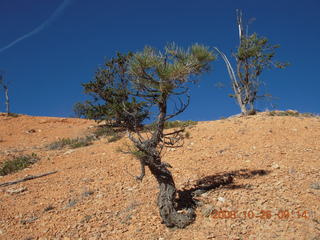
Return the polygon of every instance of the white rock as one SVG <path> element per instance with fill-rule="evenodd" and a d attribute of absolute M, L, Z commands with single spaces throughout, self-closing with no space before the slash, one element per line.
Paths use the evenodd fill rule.
<path fill-rule="evenodd" d="M 25 191 L 28 189 L 25 187 L 20 187 L 22 188 L 14 189 L 8 189 L 6 192 L 10 194 L 17 194 Z"/>
<path fill-rule="evenodd" d="M 73 149 L 71 149 L 67 151 L 63 154 L 65 155 L 70 154 L 76 150 Z"/>
<path fill-rule="evenodd" d="M 275 169 L 279 169 L 280 167 L 278 164 L 274 163 L 270 166 Z"/>

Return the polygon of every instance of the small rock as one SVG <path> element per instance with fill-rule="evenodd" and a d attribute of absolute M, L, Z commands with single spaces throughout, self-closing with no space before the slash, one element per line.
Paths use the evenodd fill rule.
<path fill-rule="evenodd" d="M 320 182 L 317 182 L 310 184 L 310 188 L 317 190 L 320 190 Z"/>
<path fill-rule="evenodd" d="M 94 194 L 94 191 L 90 190 L 85 190 L 82 194 L 83 197 L 88 197 Z"/>
<path fill-rule="evenodd" d="M 280 169 L 280 166 L 278 164 L 274 163 L 270 166 L 274 169 Z"/>
<path fill-rule="evenodd" d="M 25 187 L 20 187 L 22 188 L 14 189 L 8 189 L 6 192 L 10 194 L 17 194 L 25 191 L 28 189 Z"/>
<path fill-rule="evenodd" d="M 53 210 L 55 208 L 51 205 L 50 205 L 46 207 L 45 208 L 44 210 L 45 212 Z"/>
<path fill-rule="evenodd" d="M 26 132 L 26 133 L 31 134 L 31 133 L 35 133 L 37 131 L 35 129 L 31 129 L 27 131 Z"/>
<path fill-rule="evenodd" d="M 289 174 L 295 174 L 296 172 L 297 171 L 293 168 L 290 168 L 288 171 Z"/>
<path fill-rule="evenodd" d="M 96 198 L 100 199 L 104 198 L 104 194 L 100 193 L 99 192 L 96 196 Z"/>
<path fill-rule="evenodd" d="M 84 218 L 79 222 L 82 223 L 87 223 L 91 220 L 92 216 L 88 215 L 84 216 Z"/>
<path fill-rule="evenodd" d="M 20 220 L 20 223 L 23 224 L 31 223 L 37 220 L 39 218 L 35 216 L 31 217 L 27 219 L 24 219 Z"/>
<path fill-rule="evenodd" d="M 63 154 L 65 155 L 70 154 L 76 150 L 73 149 L 71 149 L 67 151 Z"/>
<path fill-rule="evenodd" d="M 69 208 L 75 206 L 77 202 L 77 200 L 72 199 L 71 201 L 71 198 L 64 208 L 67 209 L 65 208 Z"/>
<path fill-rule="evenodd" d="M 218 197 L 217 200 L 221 202 L 225 202 L 226 200 L 226 199 L 222 197 Z"/>

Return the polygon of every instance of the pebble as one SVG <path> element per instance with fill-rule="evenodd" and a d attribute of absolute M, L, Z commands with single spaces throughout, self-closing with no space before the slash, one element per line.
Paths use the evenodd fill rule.
<path fill-rule="evenodd" d="M 274 169 L 280 169 L 280 166 L 276 163 L 274 163 L 270 166 Z"/>
<path fill-rule="evenodd" d="M 27 190 L 27 188 L 25 187 L 20 187 L 22 188 L 14 189 L 8 189 L 6 192 L 10 194 L 16 194 L 21 193 Z"/>
<path fill-rule="evenodd" d="M 76 150 L 73 149 L 71 149 L 67 151 L 63 154 L 65 155 L 70 154 Z"/>
<path fill-rule="evenodd" d="M 293 168 L 290 168 L 288 171 L 289 174 L 295 174 L 296 172 L 297 171 Z"/>
<path fill-rule="evenodd" d="M 317 182 L 310 184 L 310 188 L 317 190 L 320 190 L 320 182 Z"/>

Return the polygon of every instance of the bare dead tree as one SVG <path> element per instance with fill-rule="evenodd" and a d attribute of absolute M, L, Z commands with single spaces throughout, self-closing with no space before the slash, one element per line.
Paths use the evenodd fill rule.
<path fill-rule="evenodd" d="M 4 79 L 4 74 L 1 70 L 0 75 L 0 86 L 1 84 L 4 90 L 5 98 L 6 112 L 8 116 L 10 113 L 10 104 L 8 90 L 8 84 Z"/>
<path fill-rule="evenodd" d="M 174 227 L 183 228 L 193 222 L 195 214 L 192 208 L 187 209 L 185 214 L 179 213 L 176 209 L 177 191 L 173 177 L 169 169 L 171 165 L 162 161 L 163 150 L 168 147 L 176 147 L 181 145 L 181 134 L 184 129 L 176 129 L 170 132 L 164 130 L 165 122 L 173 118 L 183 112 L 189 104 L 189 90 L 190 86 L 196 79 L 195 77 L 209 69 L 209 63 L 216 58 L 206 47 L 198 45 L 194 45 L 187 50 L 180 49 L 173 44 L 166 47 L 164 52 L 157 52 L 154 48 L 147 47 L 141 52 L 135 54 L 130 63 L 129 72 L 132 76 L 132 88 L 131 93 L 140 100 L 146 102 L 155 113 L 155 119 L 153 124 L 155 127 L 146 132 L 137 127 L 132 131 L 128 132 L 129 139 L 132 141 L 137 150 L 137 156 L 140 161 L 141 167 L 141 174 L 136 178 L 142 180 L 145 175 L 145 168 L 148 167 L 152 174 L 156 179 L 159 185 L 158 205 L 161 218 L 164 224 L 168 227 Z M 168 113 L 168 104 L 169 99 L 175 99 L 176 104 L 172 113 Z M 134 117 L 134 112 L 127 112 L 133 115 Z"/>

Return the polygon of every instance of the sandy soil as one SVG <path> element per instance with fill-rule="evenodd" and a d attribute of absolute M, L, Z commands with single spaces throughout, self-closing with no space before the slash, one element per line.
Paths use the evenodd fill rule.
<path fill-rule="evenodd" d="M 16 180 L 31 175 L 37 175 L 52 171 L 57 173 L 36 179 L 9 186 L 0 187 L 0 239 L 65 239 L 145 239 L 149 240 L 208 239 L 299 239 L 315 240 L 320 238 L 320 118 L 313 117 L 269 116 L 266 112 L 255 116 L 230 118 L 211 122 L 200 122 L 196 125 L 187 129 L 191 137 L 185 140 L 184 147 L 168 151 L 162 159 L 173 166 L 172 171 L 178 189 L 186 191 L 193 189 L 194 198 L 198 200 L 197 217 L 194 223 L 185 229 L 169 229 L 162 225 L 156 205 L 157 183 L 149 172 L 141 183 L 136 181 L 133 176 L 139 174 L 139 164 L 132 156 L 119 152 L 119 148 L 123 148 L 128 141 L 125 137 L 115 142 L 108 143 L 107 138 L 96 140 L 93 145 L 75 149 L 47 150 L 45 146 L 60 138 L 73 138 L 89 135 L 97 124 L 90 120 L 25 116 L 13 117 L 0 116 L 0 163 L 14 156 L 35 153 L 40 157 L 40 161 L 26 169 L 0 178 L 0 183 Z M 200 188 L 207 188 L 207 192 L 201 192 Z"/>

